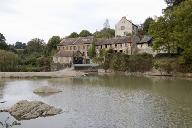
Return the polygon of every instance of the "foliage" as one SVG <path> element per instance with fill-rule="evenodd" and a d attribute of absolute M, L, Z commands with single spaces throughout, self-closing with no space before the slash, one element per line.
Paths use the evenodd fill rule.
<path fill-rule="evenodd" d="M 122 71 L 137 72 L 141 72 L 150 71 L 152 68 L 152 59 L 153 59 L 152 55 L 148 54 L 129 55 L 122 53 L 107 53 L 105 57 L 105 61 L 104 62 L 103 67 L 105 70 L 110 69 L 112 69 L 116 71 Z"/>
<path fill-rule="evenodd" d="M 43 53 L 45 48 L 45 45 L 44 40 L 37 38 L 36 38 L 32 39 L 32 40 L 28 42 L 27 47 L 28 48 L 26 48 L 28 53 Z"/>
<path fill-rule="evenodd" d="M 160 71 L 162 75 L 163 72 L 167 72 L 165 73 L 169 74 L 173 72 L 176 72 L 178 70 L 178 66 L 177 61 L 175 58 L 163 58 L 159 59 L 155 59 L 153 64 L 154 68 Z"/>
<path fill-rule="evenodd" d="M 74 32 L 72 33 L 67 37 L 70 38 L 75 38 L 79 37 L 78 33 Z"/>
<path fill-rule="evenodd" d="M 0 33 L 0 49 L 5 50 L 9 49 L 8 48 L 8 45 L 6 44 L 6 40 L 3 34 Z"/>
<path fill-rule="evenodd" d="M 18 56 L 15 54 L 14 53 L 2 50 L 0 50 L 0 71 L 15 71 L 17 67 L 18 60 Z"/>
<path fill-rule="evenodd" d="M 150 17 L 146 19 L 143 24 L 143 34 L 145 35 L 149 34 L 149 28 L 151 23 L 154 22 L 153 18 Z"/>
<path fill-rule="evenodd" d="M 46 47 L 46 55 L 53 55 L 57 49 L 57 45 L 61 42 L 61 38 L 58 36 L 52 36 L 49 40 Z"/>
<path fill-rule="evenodd" d="M 26 44 L 21 42 L 16 42 L 14 47 L 16 48 L 14 49 L 25 49 L 26 48 Z"/>
<path fill-rule="evenodd" d="M 154 44 L 153 46 L 154 50 L 161 51 L 168 53 L 173 53 L 175 52 L 177 48 L 176 43 L 176 41 L 173 36 L 174 33 L 173 28 L 172 22 L 170 21 L 170 17 L 168 16 L 164 16 L 166 17 L 159 17 L 159 19 L 157 21 L 152 23 L 149 30 L 150 34 L 153 36 L 154 40 Z"/>
<path fill-rule="evenodd" d="M 113 29 L 107 28 L 105 28 L 100 31 L 96 31 L 94 34 L 95 37 L 98 38 L 110 38 L 115 37 L 115 30 Z"/>
<path fill-rule="evenodd" d="M 182 2 L 186 0 L 165 0 L 165 2 L 166 2 L 168 6 L 174 6 L 178 5 Z"/>
<path fill-rule="evenodd" d="M 90 59 L 93 59 L 96 55 L 96 47 L 94 42 L 92 45 L 88 50 L 88 55 Z"/>
<path fill-rule="evenodd" d="M 83 37 L 92 36 L 92 32 L 91 34 L 88 30 L 83 30 L 79 33 L 79 37 Z"/>
<path fill-rule="evenodd" d="M 181 1 L 179 5 L 175 6 L 170 10 L 165 12 L 165 13 L 161 18 L 160 16 L 157 22 L 153 22 L 151 26 L 150 27 L 150 32 L 154 38 L 154 46 L 153 46 L 155 50 L 164 50 L 168 52 L 169 53 L 174 53 L 178 48 L 181 49 L 182 53 L 182 56 L 185 62 L 183 63 L 187 64 L 191 64 L 192 62 L 192 39 L 191 41 L 192 33 L 192 1 L 190 0 L 186 0 L 182 2 Z"/>

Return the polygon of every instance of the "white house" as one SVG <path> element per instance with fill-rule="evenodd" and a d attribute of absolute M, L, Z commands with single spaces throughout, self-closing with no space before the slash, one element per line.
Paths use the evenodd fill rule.
<path fill-rule="evenodd" d="M 122 17 L 122 19 L 116 24 L 115 29 L 115 34 L 116 38 L 118 36 L 126 36 L 130 34 L 133 35 L 138 33 L 138 26 L 134 25 L 131 21 L 127 20 L 126 17 Z"/>

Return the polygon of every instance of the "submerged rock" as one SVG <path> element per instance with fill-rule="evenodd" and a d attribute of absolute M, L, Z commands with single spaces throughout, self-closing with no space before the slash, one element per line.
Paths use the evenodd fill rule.
<path fill-rule="evenodd" d="M 32 102 L 25 100 L 21 101 L 20 101 L 10 108 L 11 109 L 4 110 L 6 113 L 6 111 L 8 112 L 14 117 L 18 120 L 27 120 L 35 118 L 42 117 L 51 116 L 59 114 L 62 112 L 62 109 L 59 109 L 52 106 L 50 106 L 42 102 L 38 101 L 30 101 Z"/>
<path fill-rule="evenodd" d="M 40 87 L 34 90 L 33 92 L 36 93 L 41 93 L 45 94 L 52 93 L 58 93 L 63 91 L 61 90 L 56 88 L 45 86 L 41 87 Z"/>

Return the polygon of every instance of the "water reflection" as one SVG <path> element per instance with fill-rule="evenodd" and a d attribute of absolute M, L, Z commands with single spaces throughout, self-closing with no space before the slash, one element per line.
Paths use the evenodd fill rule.
<path fill-rule="evenodd" d="M 0 88 L 0 95 L 2 96 L 2 100 L 7 100 L 6 107 L 22 99 L 35 100 L 39 100 L 63 109 L 65 113 L 53 117 L 43 118 L 39 118 L 35 120 L 23 121 L 21 127 L 26 128 L 34 128 L 32 127 L 40 128 L 44 127 L 49 128 L 55 127 L 60 128 L 87 128 L 91 127 L 96 128 L 142 128 L 146 128 L 153 127 L 157 128 L 168 127 L 180 127 L 185 128 L 192 127 L 192 81 L 176 79 L 166 79 L 148 78 L 138 77 L 116 76 L 89 76 L 89 77 L 57 79 L 39 79 L 17 80 L 5 80 L 3 88 Z M 40 86 L 54 86 L 63 90 L 63 92 L 52 95 L 46 95 L 40 96 L 32 93 L 32 90 Z"/>

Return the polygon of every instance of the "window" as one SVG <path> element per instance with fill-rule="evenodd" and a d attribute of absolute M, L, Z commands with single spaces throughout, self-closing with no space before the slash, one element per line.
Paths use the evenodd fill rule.
<path fill-rule="evenodd" d="M 102 46 L 101 44 L 101 48 L 102 50 Z"/>
<path fill-rule="evenodd" d="M 105 48 L 107 48 L 107 45 L 105 45 Z"/>
<path fill-rule="evenodd" d="M 125 26 L 121 26 L 121 30 L 125 30 Z"/>
<path fill-rule="evenodd" d="M 74 46 L 73 49 L 76 50 L 76 46 Z"/>
<path fill-rule="evenodd" d="M 120 44 L 121 49 L 122 48 L 122 44 Z"/>
<path fill-rule="evenodd" d="M 123 50 L 120 50 L 120 53 L 123 53 Z"/>
<path fill-rule="evenodd" d="M 72 46 L 70 46 L 70 50 L 72 50 Z"/>
<path fill-rule="evenodd" d="M 117 48 L 117 44 L 115 44 L 115 48 Z"/>

